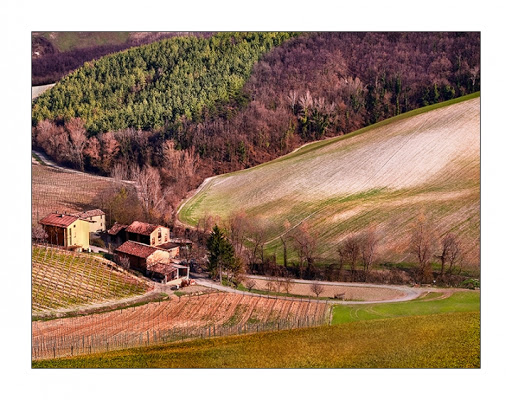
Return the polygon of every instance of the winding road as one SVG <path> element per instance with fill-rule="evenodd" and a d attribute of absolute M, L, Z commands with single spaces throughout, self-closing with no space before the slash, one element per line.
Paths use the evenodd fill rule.
<path fill-rule="evenodd" d="M 389 303 L 400 302 L 412 300 L 417 298 L 428 291 L 437 291 L 430 288 L 423 288 L 419 287 L 415 288 L 406 286 L 390 285 L 381 285 L 358 283 L 330 282 L 329 281 L 314 281 L 316 283 L 324 285 L 343 287 L 352 287 L 381 288 L 391 289 L 403 292 L 404 296 L 396 299 L 363 301 L 329 300 L 319 300 L 311 298 L 307 301 L 331 304 L 366 304 Z M 276 297 L 276 298 L 296 300 L 302 298 L 291 296 L 271 296 L 238 290 L 230 287 L 223 286 L 209 279 L 203 278 L 195 278 L 196 284 L 209 288 L 225 292 L 264 297 Z M 313 281 L 294 279 L 293 278 L 292 283 L 307 284 L 313 283 Z M 250 278 L 264 280 L 270 280 L 270 278 L 261 276 L 247 275 Z"/>

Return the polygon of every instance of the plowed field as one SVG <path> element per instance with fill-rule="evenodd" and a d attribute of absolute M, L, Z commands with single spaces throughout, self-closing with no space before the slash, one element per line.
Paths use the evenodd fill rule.
<path fill-rule="evenodd" d="M 51 212 L 77 212 L 89 209 L 94 208 L 91 204 L 96 196 L 103 190 L 109 187 L 113 183 L 106 179 L 83 173 L 75 173 L 63 171 L 37 164 L 32 164 L 32 224 L 37 224 L 37 222 Z"/>
<path fill-rule="evenodd" d="M 473 98 L 420 113 L 416 112 L 367 129 L 362 133 L 334 138 L 311 144 L 287 156 L 253 168 L 212 178 L 181 208 L 179 216 L 184 222 L 194 225 L 205 214 L 217 215 L 225 220 L 231 213 L 244 210 L 250 218 L 257 218 L 267 222 L 268 252 L 281 254 L 279 235 L 285 233 L 285 221 L 289 221 L 293 230 L 306 221 L 319 244 L 318 257 L 335 262 L 337 244 L 350 233 L 359 232 L 372 224 L 376 224 L 381 240 L 380 253 L 386 261 L 403 261 L 410 235 L 411 223 L 418 214 L 424 213 L 440 235 L 450 231 L 456 233 L 469 251 L 465 261 L 479 266 L 480 220 L 480 98 Z"/>

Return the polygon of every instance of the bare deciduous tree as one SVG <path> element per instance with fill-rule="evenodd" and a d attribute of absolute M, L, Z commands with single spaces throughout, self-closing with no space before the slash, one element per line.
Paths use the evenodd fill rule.
<path fill-rule="evenodd" d="M 310 284 L 310 287 L 311 291 L 316 295 L 317 299 L 321 293 L 322 294 L 324 292 L 325 288 L 324 286 L 317 282 L 314 282 Z"/>
<path fill-rule="evenodd" d="M 301 279 L 303 279 L 305 263 L 309 271 L 313 270 L 314 257 L 314 253 L 316 250 L 316 241 L 315 236 L 311 234 L 307 222 L 303 222 L 295 231 L 292 235 L 294 240 L 295 248 L 299 257 L 299 271 Z"/>
<path fill-rule="evenodd" d="M 251 291 L 256 285 L 256 281 L 252 279 L 249 279 L 245 281 L 245 284 L 248 290 Z"/>
<path fill-rule="evenodd" d="M 119 162 L 114 165 L 114 166 L 111 171 L 110 175 L 115 181 L 120 182 L 124 180 L 126 180 L 130 178 L 130 172 L 128 166 L 125 164 L 127 163 Z"/>
<path fill-rule="evenodd" d="M 145 166 L 141 170 L 137 165 L 131 168 L 132 179 L 136 182 L 138 189 L 140 198 L 148 218 L 155 211 L 164 200 L 162 193 L 160 173 L 155 167 Z"/>
<path fill-rule="evenodd" d="M 187 177 L 191 177 L 195 175 L 197 166 L 199 162 L 199 158 L 195 150 L 194 146 L 184 150 L 176 150 L 174 141 L 168 140 L 162 144 L 162 151 L 165 163 L 165 167 L 172 178 L 176 180 L 180 180 L 180 175 L 183 175 Z"/>
<path fill-rule="evenodd" d="M 292 283 L 292 276 L 287 272 L 286 272 L 283 277 L 282 281 L 282 285 L 286 293 L 289 294 Z"/>
<path fill-rule="evenodd" d="M 32 231 L 32 240 L 36 242 L 45 242 L 48 237 L 48 236 L 45 230 L 39 225 L 35 226 L 33 226 Z"/>
<path fill-rule="evenodd" d="M 461 245 L 459 241 L 453 233 L 449 233 L 443 237 L 441 241 L 441 255 L 435 256 L 441 260 L 441 271 L 440 275 L 442 279 L 444 273 L 444 269 L 447 262 L 449 266 L 448 271 L 449 275 L 453 272 L 453 268 L 455 264 L 461 261 L 462 256 L 462 252 Z"/>
<path fill-rule="evenodd" d="M 362 264 L 363 262 L 364 278 L 366 282 L 368 274 L 375 260 L 378 241 L 376 230 L 376 226 L 372 226 L 362 233 L 360 237 L 360 245 Z"/>
<path fill-rule="evenodd" d="M 360 243 L 360 239 L 356 234 L 352 234 L 345 238 L 341 245 L 341 252 L 344 256 L 349 261 L 351 270 L 352 278 L 354 278 L 356 270 L 357 262 L 358 261 L 361 249 Z"/>
<path fill-rule="evenodd" d="M 433 255 L 434 247 L 435 243 L 433 231 L 424 215 L 420 214 L 417 219 L 412 228 L 412 233 L 410 243 L 410 251 L 416 258 L 418 262 L 417 279 L 420 283 L 429 281 L 432 278 L 432 274 L 430 262 Z"/>
<path fill-rule="evenodd" d="M 86 130 L 83 121 L 79 118 L 73 118 L 66 123 L 66 130 L 68 131 L 73 163 L 82 171 L 84 170 L 83 151 L 87 143 L 87 139 Z"/>
<path fill-rule="evenodd" d="M 247 228 L 247 236 L 249 240 L 248 243 L 249 248 L 247 253 L 248 263 L 250 266 L 254 266 L 259 256 L 259 258 L 261 263 L 264 264 L 264 246 L 267 234 L 267 227 L 265 222 L 261 220 L 257 219 L 252 219 Z"/>
<path fill-rule="evenodd" d="M 244 210 L 240 210 L 231 214 L 228 219 L 228 227 L 229 237 L 232 244 L 234 248 L 236 256 L 241 257 L 243 252 L 244 247 L 244 243 L 247 239 L 249 222 L 248 221 L 247 215 Z"/>

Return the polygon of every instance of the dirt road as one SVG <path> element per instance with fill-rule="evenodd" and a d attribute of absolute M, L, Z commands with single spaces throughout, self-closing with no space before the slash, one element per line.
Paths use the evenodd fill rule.
<path fill-rule="evenodd" d="M 417 298 L 428 291 L 432 288 L 416 288 L 405 286 L 381 285 L 350 283 L 314 281 L 322 285 L 330 286 L 340 290 L 345 290 L 352 288 L 363 288 L 369 291 L 378 291 L 384 289 L 390 289 L 397 292 L 397 296 L 394 298 L 352 301 L 350 300 L 317 300 L 312 297 L 311 302 L 318 302 L 332 304 L 368 304 L 385 303 L 409 301 Z M 218 290 L 233 293 L 245 293 L 245 295 L 262 296 L 267 297 L 267 295 L 258 294 L 249 292 L 243 292 L 230 287 L 222 286 L 212 280 L 204 278 L 199 278 L 194 281 L 199 285 Z M 300 280 L 292 280 L 293 283 L 307 285 L 312 283 L 312 281 Z M 258 276 L 249 275 L 251 279 L 265 280 L 270 278 Z M 277 296 L 281 298 L 288 298 L 293 299 L 293 296 L 288 297 L 282 296 Z"/>

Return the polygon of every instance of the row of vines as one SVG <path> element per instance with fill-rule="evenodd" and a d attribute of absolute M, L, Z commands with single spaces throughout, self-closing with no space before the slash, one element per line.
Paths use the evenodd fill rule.
<path fill-rule="evenodd" d="M 74 306 L 104 302 L 109 300 L 130 297 L 143 294 L 148 288 L 146 283 L 118 270 L 113 263 L 100 258 L 61 250 L 50 246 L 32 246 L 32 312 L 41 312 Z"/>
<path fill-rule="evenodd" d="M 32 359 L 40 359 L 70 356 L 165 343 L 195 338 L 205 338 L 248 333 L 316 326 L 327 322 L 329 310 L 327 303 L 312 301 L 304 301 L 280 298 L 216 292 L 192 296 L 172 296 L 169 300 L 101 314 L 47 321 L 35 321 L 32 325 Z"/>

